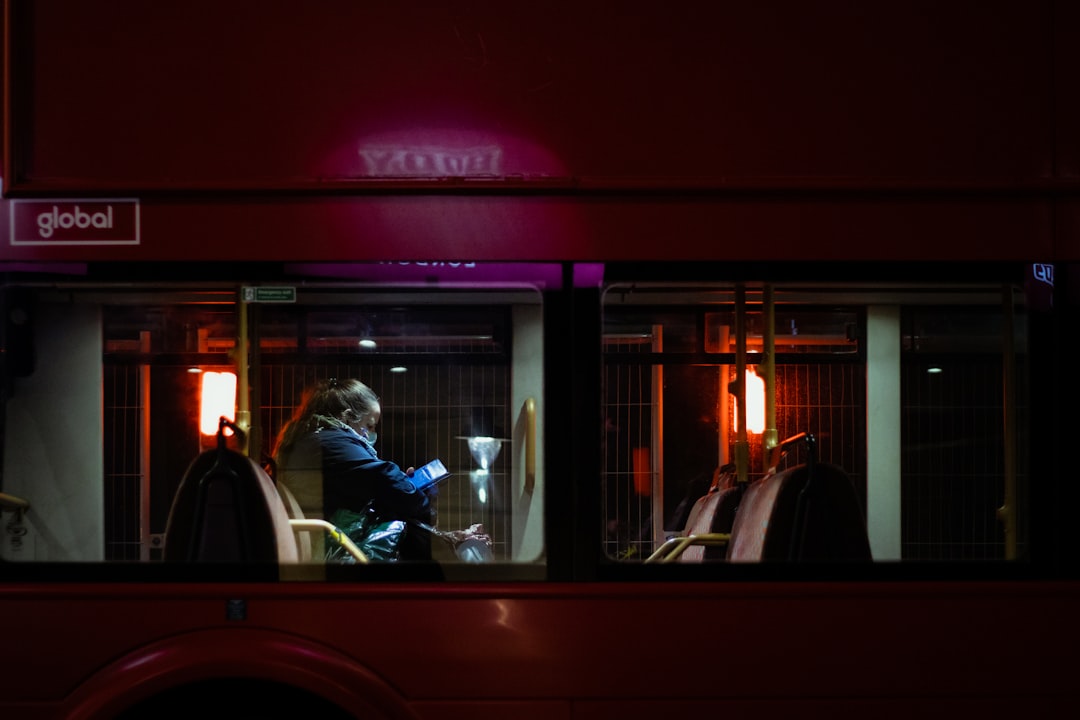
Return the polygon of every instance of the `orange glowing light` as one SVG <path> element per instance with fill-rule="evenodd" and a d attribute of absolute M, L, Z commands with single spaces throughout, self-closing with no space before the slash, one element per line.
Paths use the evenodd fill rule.
<path fill-rule="evenodd" d="M 237 378 L 234 372 L 203 372 L 202 377 L 200 395 L 200 430 L 203 435 L 214 435 L 218 430 L 220 419 L 224 415 L 230 422 L 235 422 L 235 411 Z M 226 427 L 226 434 L 232 435 L 231 431 Z"/>
<path fill-rule="evenodd" d="M 765 428 L 765 386 L 764 379 L 760 377 L 751 369 L 747 368 L 745 375 L 746 421 L 748 433 L 761 434 Z M 738 432 L 738 413 L 735 413 L 735 431 Z"/>
<path fill-rule="evenodd" d="M 645 497 L 650 496 L 652 488 L 651 455 L 650 447 L 638 447 L 633 449 L 632 455 L 633 463 L 633 475 L 635 490 L 638 495 Z"/>

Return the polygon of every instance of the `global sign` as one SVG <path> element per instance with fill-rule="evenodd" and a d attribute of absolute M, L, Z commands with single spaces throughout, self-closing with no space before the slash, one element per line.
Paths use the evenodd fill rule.
<path fill-rule="evenodd" d="M 10 245 L 128 245 L 139 244 L 139 202 L 134 199 L 66 199 L 62 200 L 11 200 Z"/>

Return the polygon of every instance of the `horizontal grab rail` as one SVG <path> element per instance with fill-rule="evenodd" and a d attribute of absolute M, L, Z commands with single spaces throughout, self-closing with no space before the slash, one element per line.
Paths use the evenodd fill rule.
<path fill-rule="evenodd" d="M 307 531 L 324 530 L 329 533 L 334 540 L 340 544 L 360 563 L 368 563 L 369 559 L 361 549 L 339 528 L 328 521 L 317 519 L 289 519 L 290 527 L 295 531 Z"/>
<path fill-rule="evenodd" d="M 6 493 L 0 493 L 0 510 L 5 510 L 20 511 L 28 509 L 30 505 L 29 501 Z"/>
<path fill-rule="evenodd" d="M 643 562 L 652 563 L 656 562 L 665 563 L 676 561 L 689 546 L 704 546 L 723 547 L 730 543 L 731 533 L 706 533 L 702 534 L 670 538 Z"/>

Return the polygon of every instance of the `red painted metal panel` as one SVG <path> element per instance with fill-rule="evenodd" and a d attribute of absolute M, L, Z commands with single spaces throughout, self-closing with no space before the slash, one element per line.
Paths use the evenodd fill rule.
<path fill-rule="evenodd" d="M 0 202 L 0 260 L 71 262 L 103 260 L 146 261 L 410 261 L 799 260 L 834 260 L 1049 261 L 1054 253 L 1050 202 L 992 197 L 944 202 L 936 198 L 831 200 L 827 198 L 784 200 L 726 198 L 722 196 L 643 197 L 612 195 L 602 197 L 395 195 L 391 196 L 238 199 L 225 202 L 190 200 L 147 200 L 139 205 L 141 237 L 139 245 L 12 244 L 7 234 L 10 203 Z"/>
<path fill-rule="evenodd" d="M 1069 198 L 1061 201 L 1055 205 L 1055 248 L 1054 257 L 1060 262 L 1080 263 L 1080 200 Z"/>
<path fill-rule="evenodd" d="M 1054 173 L 1072 188 L 1072 192 L 1065 195 L 1059 204 L 1058 221 L 1055 228 L 1056 242 L 1055 255 L 1060 261 L 1075 262 L 1080 261 L 1080 203 L 1076 195 L 1076 184 L 1080 176 L 1080 111 L 1080 95 L 1073 90 L 1080 85 L 1080 5 L 1066 0 L 1057 0 L 1053 6 L 1054 13 L 1055 81 L 1054 111 L 1056 120 L 1054 137 L 1056 166 Z"/>
<path fill-rule="evenodd" d="M 1059 177 L 1074 181 L 1080 178 L 1080 132 L 1076 132 L 1080 124 L 1080 95 L 1074 91 L 1080 84 L 1080 5 L 1069 0 L 1056 0 L 1053 4 L 1053 43 L 1054 51 L 1055 93 L 1053 98 L 1055 122 L 1054 133 L 1056 167 L 1055 174 Z"/>
<path fill-rule="evenodd" d="M 1055 37 L 1050 31 L 1058 6 L 1051 0 L 970 0 L 873 3 L 827 2 L 716 3 L 576 2 L 435 4 L 424 2 L 377 4 L 337 0 L 301 4 L 284 0 L 86 3 L 79 0 L 15 2 L 13 92 L 15 167 L 5 184 L 37 191 L 319 184 L 327 179 L 418 176 L 627 179 L 654 181 L 804 183 L 824 179 L 874 182 L 1014 182 L 1048 178 L 1052 175 Z"/>
<path fill-rule="evenodd" d="M 653 702 L 721 700 L 763 704 L 844 698 L 873 705 L 884 700 L 934 698 L 958 705 L 999 697 L 1006 705 L 1024 699 L 1045 705 L 1073 697 L 1071 650 L 1080 640 L 1080 622 L 1074 612 L 1080 593 L 1075 583 L 938 583 L 697 583 L 365 585 L 130 585 L 105 587 L 60 585 L 28 590 L 9 583 L 0 589 L 0 609 L 5 617 L 49 617 L 49 637 L 80 639 L 63 646 L 63 659 L 46 672 L 20 661 L 18 652 L 0 654 L 0 709 L 31 701 L 69 710 L 123 702 L 186 680 L 235 673 L 286 681 L 317 691 L 352 709 L 367 703 L 384 713 L 406 703 L 567 702 Z M 5 632 L 14 649 L 40 641 L 42 630 L 12 622 Z M 246 600 L 246 620 L 226 620 L 226 601 Z M 650 618 L 648 632 L 634 632 L 644 617 Z M 1002 662 L 1015 653 L 1019 662 Z"/>
<path fill-rule="evenodd" d="M 139 246 L 16 247 L 0 240 L 0 260 L 19 261 L 164 260 L 601 260 L 605 259 L 1048 260 L 1053 254 L 1049 206 L 1059 171 L 1073 175 L 1075 101 L 1067 90 L 1080 65 L 1065 19 L 1076 12 L 1057 1 L 890 2 L 869 8 L 844 2 L 704 3 L 672 8 L 647 3 L 474 4 L 294 2 L 116 2 L 100 6 L 72 0 L 9 2 L 8 196 L 139 197 L 147 225 Z M 1066 235 L 1055 242 L 1067 255 L 1075 242 Z M 428 182 L 426 195 L 409 185 Z"/>

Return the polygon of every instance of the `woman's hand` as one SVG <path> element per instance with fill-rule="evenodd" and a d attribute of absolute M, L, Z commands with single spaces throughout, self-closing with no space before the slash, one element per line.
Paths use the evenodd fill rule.
<path fill-rule="evenodd" d="M 485 533 L 483 525 L 479 523 L 471 525 L 467 530 L 460 530 L 448 531 L 443 534 L 452 542 L 455 547 L 468 539 L 475 538 L 483 542 L 490 547 L 492 541 L 489 535 Z"/>

